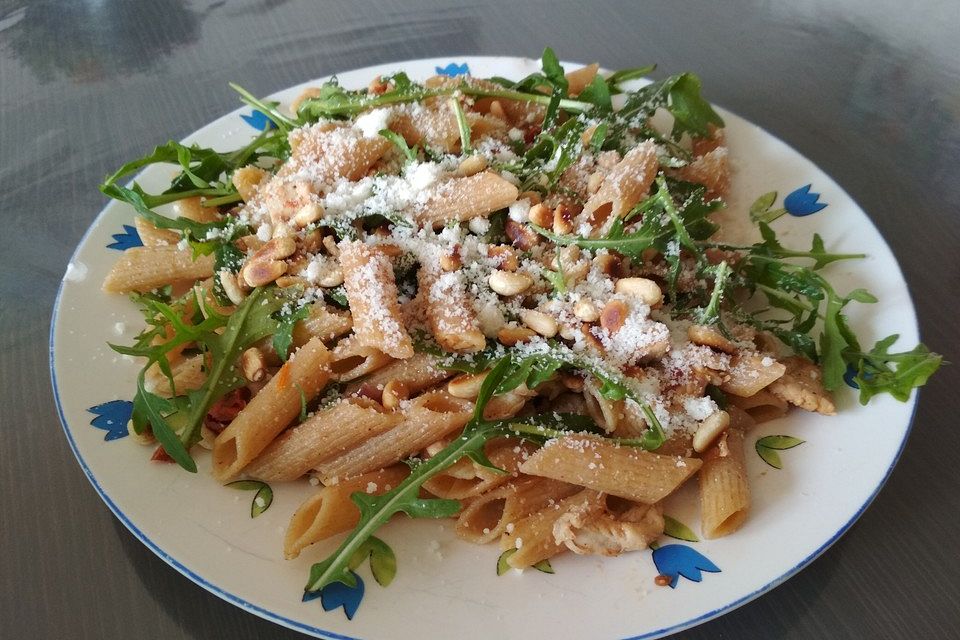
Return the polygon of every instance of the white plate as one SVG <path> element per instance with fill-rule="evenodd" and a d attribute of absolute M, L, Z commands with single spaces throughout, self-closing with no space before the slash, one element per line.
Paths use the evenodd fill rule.
<path fill-rule="evenodd" d="M 418 638 L 438 636 L 468 639 L 498 637 L 648 638 L 667 634 L 715 617 L 771 589 L 812 561 L 850 527 L 876 494 L 896 462 L 908 432 L 914 405 L 879 396 L 862 408 L 850 388 L 837 392 L 838 417 L 824 417 L 797 411 L 748 435 L 748 466 L 754 507 L 744 528 L 728 538 L 692 543 L 664 539 L 655 560 L 649 551 L 608 559 L 567 555 L 554 559 L 555 576 L 532 571 L 496 576 L 496 546 L 478 547 L 456 540 L 451 525 L 430 521 L 393 522 L 380 532 L 396 551 L 400 570 L 392 586 L 380 588 L 364 566 L 365 593 L 352 621 L 340 607 L 325 613 L 320 601 L 300 602 L 309 566 L 332 550 L 333 544 L 320 544 L 293 562 L 281 559 L 282 531 L 294 509 L 311 490 L 307 482 L 276 486 L 272 508 L 256 519 L 249 518 L 250 494 L 219 486 L 208 475 L 208 455 L 199 455 L 200 473 L 194 476 L 172 465 L 148 463 L 150 451 L 127 437 L 106 439 L 123 431 L 125 403 L 118 402 L 91 414 L 90 407 L 132 399 L 138 365 L 114 354 L 105 342 L 129 343 L 141 324 L 139 313 L 125 297 L 103 295 L 100 285 L 120 250 L 133 237 L 120 235 L 133 220 L 133 209 L 113 201 L 98 216 L 74 254 L 58 295 L 51 332 L 51 368 L 58 409 L 68 439 L 87 476 L 109 507 L 137 538 L 181 573 L 217 595 L 253 613 L 301 631 L 328 638 Z M 869 253 L 867 260 L 833 264 L 827 273 L 841 292 L 864 286 L 880 298 L 879 306 L 853 305 L 850 321 L 866 343 L 896 332 L 909 347 L 918 341 L 915 313 L 897 262 L 868 217 L 839 186 L 809 161 L 770 134 L 732 114 L 722 111 L 736 171 L 730 210 L 743 212 L 755 196 L 774 189 L 783 196 L 807 185 L 829 206 L 811 216 L 783 216 L 774 226 L 786 244 L 807 247 L 814 232 L 822 234 L 830 250 Z M 371 67 L 338 75 L 346 87 L 364 87 L 374 75 L 404 69 L 415 79 L 468 66 L 472 75 L 520 77 L 538 68 L 536 61 L 513 58 L 472 57 L 415 61 Z M 186 140 L 221 149 L 235 149 L 256 133 L 240 115 L 252 112 L 242 108 L 204 127 Z M 753 451 L 756 438 L 785 433 L 807 442 L 782 453 L 783 470 L 772 469 Z M 680 576 L 675 588 L 654 586 L 654 576 L 691 564 L 695 551 L 722 571 L 702 574 L 701 583 Z M 666 512 L 698 531 L 696 495 L 690 490 L 672 500 Z M 150 167 L 138 180 L 150 191 L 164 188 L 175 171 L 169 167 Z M 275 98 L 288 104 L 302 86 L 276 94 Z"/>

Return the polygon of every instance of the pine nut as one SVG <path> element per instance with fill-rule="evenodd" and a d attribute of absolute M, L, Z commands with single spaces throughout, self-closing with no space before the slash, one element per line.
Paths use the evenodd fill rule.
<path fill-rule="evenodd" d="M 242 289 L 235 274 L 226 269 L 219 271 L 219 279 L 224 292 L 230 301 L 235 305 L 239 305 L 245 298 L 246 294 Z"/>
<path fill-rule="evenodd" d="M 293 237 L 286 236 L 274 238 L 267 242 L 251 256 L 252 260 L 264 259 L 277 260 L 283 259 L 292 255 L 296 250 L 296 242 Z"/>
<path fill-rule="evenodd" d="M 240 362 L 242 371 L 245 378 L 252 382 L 258 382 L 264 377 L 266 366 L 264 356 L 261 350 L 256 347 L 250 347 L 241 354 Z"/>
<path fill-rule="evenodd" d="M 324 209 L 319 203 L 311 202 L 304 205 L 294 216 L 294 221 L 298 227 L 303 228 L 319 220 L 324 214 Z"/>
<path fill-rule="evenodd" d="M 477 374 L 462 374 L 454 378 L 448 382 L 447 389 L 448 393 L 455 397 L 465 399 L 473 399 L 477 397 L 481 386 L 488 373 L 485 372 Z"/>
<path fill-rule="evenodd" d="M 552 216 L 552 228 L 554 233 L 562 235 L 573 233 L 573 212 L 568 206 L 561 204 L 554 209 Z"/>
<path fill-rule="evenodd" d="M 544 228 L 548 228 L 552 227 L 554 215 L 547 206 L 541 203 L 532 205 L 528 213 L 528 218 L 532 223 Z"/>
<path fill-rule="evenodd" d="M 594 258 L 593 263 L 602 274 L 613 277 L 620 273 L 622 262 L 620 258 L 616 255 L 608 253 L 598 255 Z"/>
<path fill-rule="evenodd" d="M 521 313 L 521 321 L 528 327 L 546 338 L 550 338 L 556 335 L 558 330 L 558 325 L 555 319 L 545 313 L 535 310 L 526 310 Z"/>
<path fill-rule="evenodd" d="M 333 266 L 325 270 L 319 277 L 317 282 L 319 286 L 328 288 L 341 285 L 344 281 L 344 276 L 340 267 L 338 266 Z"/>
<path fill-rule="evenodd" d="M 725 353 L 731 354 L 735 353 L 737 349 L 735 344 L 721 334 L 717 327 L 702 325 L 692 325 L 687 329 L 688 338 L 695 344 L 714 348 Z"/>
<path fill-rule="evenodd" d="M 511 296 L 521 293 L 529 288 L 533 283 L 532 278 L 524 273 L 519 273 L 500 270 L 495 270 L 490 275 L 488 281 L 490 288 L 495 292 L 503 296 Z"/>
<path fill-rule="evenodd" d="M 293 286 L 299 286 L 297 285 L 307 286 L 308 282 L 303 278 L 299 276 L 289 276 L 285 275 L 280 277 L 276 281 L 276 285 L 281 288 L 287 288 Z"/>
<path fill-rule="evenodd" d="M 497 333 L 497 338 L 500 343 L 506 346 L 514 346 L 519 343 L 527 342 L 537 336 L 535 332 L 525 327 L 504 327 Z"/>
<path fill-rule="evenodd" d="M 516 271 L 519 267 L 519 262 L 515 250 L 511 247 L 504 245 L 488 245 L 487 252 L 488 257 L 496 259 L 499 268 L 508 271 Z"/>
<path fill-rule="evenodd" d="M 476 174 L 486 169 L 488 165 L 486 158 L 480 155 L 471 155 L 460 162 L 457 170 L 457 174 L 464 177 L 468 177 Z"/>
<path fill-rule="evenodd" d="M 600 312 L 592 302 L 588 300 L 579 300 L 574 304 L 573 313 L 579 319 L 584 322 L 596 322 L 600 317 Z"/>
<path fill-rule="evenodd" d="M 493 100 L 490 105 L 489 111 L 491 115 L 505 121 L 509 120 L 508 119 L 504 110 L 501 104 L 498 100 Z"/>
<path fill-rule="evenodd" d="M 384 408 L 392 410 L 398 408 L 403 401 L 409 399 L 410 393 L 406 384 L 398 380 L 391 380 L 384 385 L 382 393 L 382 404 Z"/>
<path fill-rule="evenodd" d="M 460 255 L 460 244 L 453 244 L 449 253 L 444 253 L 440 258 L 440 266 L 443 271 L 452 272 L 461 268 L 462 262 Z"/>
<path fill-rule="evenodd" d="M 270 261 L 248 262 L 242 269 L 240 273 L 247 285 L 251 287 L 257 287 L 266 285 L 274 281 L 286 272 L 288 266 L 283 262 L 274 260 Z"/>
<path fill-rule="evenodd" d="M 622 300 L 610 300 L 604 307 L 600 315 L 600 321 L 601 327 L 607 331 L 611 335 L 617 332 L 625 323 L 626 318 L 629 312 L 627 305 Z"/>
<path fill-rule="evenodd" d="M 340 252 L 335 239 L 332 235 L 326 235 L 322 240 L 323 247 L 326 249 L 328 254 L 333 257 L 338 257 Z"/>
<path fill-rule="evenodd" d="M 618 279 L 615 285 L 615 293 L 626 295 L 636 299 L 651 307 L 655 307 L 661 303 L 663 298 L 661 289 L 655 282 L 646 278 L 636 277 Z"/>
<path fill-rule="evenodd" d="M 528 227 L 508 218 L 505 223 L 504 232 L 511 241 L 513 245 L 523 251 L 529 251 L 540 242 L 540 236 Z"/>
<path fill-rule="evenodd" d="M 702 421 L 693 437 L 693 447 L 696 452 L 701 453 L 707 450 L 718 437 L 729 427 L 730 421 L 730 416 L 726 411 L 718 410 Z"/>

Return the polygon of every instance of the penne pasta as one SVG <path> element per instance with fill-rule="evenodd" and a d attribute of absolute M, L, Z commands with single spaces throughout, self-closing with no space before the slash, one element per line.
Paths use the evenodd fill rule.
<path fill-rule="evenodd" d="M 396 426 L 403 417 L 397 412 L 387 412 L 377 402 L 364 398 L 349 398 L 336 401 L 327 407 L 321 409 L 302 423 L 286 431 L 270 444 L 245 470 L 246 475 L 265 481 L 290 481 L 301 477 L 324 460 L 335 457 L 371 438 Z"/>
<path fill-rule="evenodd" d="M 507 207 L 517 200 L 518 188 L 492 171 L 483 171 L 472 176 L 459 178 L 451 178 L 430 189 L 414 212 L 415 219 L 419 225 L 438 227 L 451 220 L 465 221 L 478 217 L 484 217 L 495 211 Z"/>
<path fill-rule="evenodd" d="M 489 491 L 479 494 L 466 505 L 458 518 L 455 531 L 462 539 L 479 544 L 489 543 L 499 538 L 507 530 L 513 531 L 515 524 L 524 518 L 582 490 L 578 486 L 547 478 L 521 476 Z"/>
<path fill-rule="evenodd" d="M 785 374 L 786 367 L 772 358 L 753 352 L 739 353 L 732 358 L 730 368 L 727 373 L 727 377 L 720 386 L 721 390 L 726 393 L 742 397 L 752 396 Z"/>
<path fill-rule="evenodd" d="M 173 283 L 186 283 L 211 277 L 213 273 L 214 256 L 200 256 L 194 259 L 191 249 L 180 249 L 176 246 L 131 247 L 123 253 L 106 277 L 103 284 L 103 290 L 112 293 L 146 292 Z"/>
<path fill-rule="evenodd" d="M 159 229 L 141 216 L 137 216 L 134 220 L 134 223 L 137 233 L 145 247 L 152 247 L 176 245 L 181 240 L 181 236 L 176 231 L 169 229 Z"/>
<path fill-rule="evenodd" d="M 224 431 L 215 440 L 213 454 L 213 475 L 218 481 L 227 482 L 238 474 L 276 438 L 300 412 L 301 402 L 313 399 L 330 378 L 329 362 L 330 354 L 319 339 L 314 338 L 296 352 L 260 392 L 256 394 Z"/>
<path fill-rule="evenodd" d="M 284 554 L 287 559 L 294 559 L 308 546 L 337 534 L 348 531 L 356 526 L 360 518 L 359 508 L 351 499 L 351 495 L 356 492 L 379 495 L 398 485 L 409 473 L 409 468 L 404 465 L 395 466 L 354 477 L 334 486 L 324 487 L 300 505 L 292 517 L 285 533 L 283 546 Z"/>
<path fill-rule="evenodd" d="M 473 402 L 456 398 L 442 391 L 434 391 L 414 398 L 402 411 L 403 419 L 397 426 L 379 435 L 369 439 L 359 446 L 316 467 L 317 474 L 325 484 L 334 484 L 340 479 L 387 466 L 410 456 L 446 436 L 463 428 L 471 416 Z"/>
<path fill-rule="evenodd" d="M 299 321 L 294 325 L 293 334 L 293 344 L 300 347 L 312 338 L 317 337 L 326 343 L 351 331 L 352 325 L 351 315 L 349 311 L 342 311 L 326 305 L 321 302 L 310 304 L 308 315 L 305 319 Z"/>
<path fill-rule="evenodd" d="M 584 206 L 583 211 L 594 230 L 604 229 L 609 221 L 625 216 L 649 190 L 659 168 L 656 149 L 654 143 L 649 141 L 640 144 L 628 152 L 618 164 L 613 167 L 605 177 L 596 193 L 592 195 Z"/>
<path fill-rule="evenodd" d="M 337 380 L 343 382 L 351 381 L 390 365 L 395 360 L 378 349 L 378 348 L 361 344 L 354 336 L 350 336 L 337 343 L 331 354 L 330 368 L 332 376 Z"/>
<path fill-rule="evenodd" d="M 503 472 L 493 471 L 466 458 L 460 460 L 467 463 L 466 473 L 453 467 L 429 480 L 423 485 L 426 490 L 439 497 L 453 499 L 466 499 L 485 493 L 509 481 L 517 475 L 520 465 L 535 450 L 532 445 L 511 439 L 499 439 L 488 442 L 486 446 L 486 454 L 491 463 Z"/>
<path fill-rule="evenodd" d="M 414 355 L 412 342 L 402 320 L 392 264 L 386 255 L 372 247 L 361 242 L 342 241 L 339 246 L 339 260 L 344 276 L 344 284 L 353 319 L 354 339 L 363 345 L 377 348 L 394 358 L 408 358 Z"/>
<path fill-rule="evenodd" d="M 590 489 L 583 490 L 545 507 L 539 511 L 516 522 L 511 530 L 505 530 L 500 540 L 500 548 L 504 550 L 517 549 L 508 559 L 507 563 L 513 568 L 522 569 L 566 551 L 566 545 L 557 542 L 554 536 L 554 524 L 567 513 L 582 511 L 591 511 L 602 508 L 604 495 Z"/>
<path fill-rule="evenodd" d="M 345 396 L 354 395 L 364 386 L 382 391 L 388 383 L 400 384 L 410 396 L 416 395 L 425 390 L 436 385 L 450 377 L 453 372 L 437 366 L 434 357 L 424 353 L 417 353 L 411 358 L 404 360 L 395 360 L 378 369 L 372 371 L 359 381 L 352 382 L 345 388 Z"/>
<path fill-rule="evenodd" d="M 636 448 L 618 445 L 594 436 L 564 436 L 550 441 L 520 466 L 522 473 L 561 480 L 632 500 L 649 504 L 658 502 L 670 494 L 701 467 L 700 459 L 659 455 Z"/>
<path fill-rule="evenodd" d="M 730 403 L 746 412 L 757 423 L 765 422 L 783 417 L 787 413 L 788 405 L 786 401 L 778 397 L 766 389 L 762 389 L 751 396 L 742 397 L 731 394 L 727 399 Z"/>
<path fill-rule="evenodd" d="M 480 330 L 461 275 L 456 272 L 441 272 L 425 266 L 420 268 L 418 275 L 419 284 L 426 301 L 425 307 L 426 317 L 430 330 L 439 345 L 445 350 L 455 352 L 477 352 L 486 347 L 486 338 Z"/>
<path fill-rule="evenodd" d="M 729 428 L 716 444 L 704 454 L 702 466 L 699 473 L 699 487 L 701 507 L 701 524 L 703 533 L 706 538 L 715 538 L 728 535 L 742 526 L 750 509 L 750 491 L 746 473 L 742 430 L 735 428 Z"/>

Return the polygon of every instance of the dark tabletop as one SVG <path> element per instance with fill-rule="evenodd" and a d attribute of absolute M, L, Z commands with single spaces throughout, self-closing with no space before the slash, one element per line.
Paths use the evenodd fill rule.
<path fill-rule="evenodd" d="M 885 0 L 703 3 L 657 2 L 375 2 L 124 0 L 54 1 L 0 0 L 0 484 L 0 636 L 7 638 L 182 638 L 229 639 L 302 637 L 217 599 L 173 570 L 130 535 L 101 502 L 76 463 L 58 422 L 49 382 L 47 340 L 53 299 L 72 250 L 106 201 L 95 187 L 104 176 L 154 145 L 187 134 L 238 105 L 226 82 L 237 79 L 258 96 L 329 73 L 382 62 L 459 54 L 536 55 L 550 44 L 562 57 L 616 68 L 656 61 L 664 74 L 689 69 L 702 75 L 706 96 L 785 140 L 836 179 L 870 215 L 900 259 L 918 311 L 924 341 L 956 363 L 960 360 L 960 170 L 960 13 L 955 0 L 929 1 L 910 8 Z M 686 638 L 960 638 L 960 366 L 943 369 L 923 391 L 910 441 L 884 491 L 848 534 L 804 571 L 766 596 L 680 636 Z"/>

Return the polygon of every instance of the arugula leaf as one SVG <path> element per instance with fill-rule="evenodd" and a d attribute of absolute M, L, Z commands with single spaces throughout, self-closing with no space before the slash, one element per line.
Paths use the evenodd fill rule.
<path fill-rule="evenodd" d="M 656 64 L 642 67 L 638 67 L 619 70 L 608 76 L 606 80 L 610 93 L 614 94 L 623 93 L 622 84 L 628 81 L 645 77 L 652 73 L 656 68 Z"/>
<path fill-rule="evenodd" d="M 458 99 L 455 97 L 451 99 L 451 107 L 455 116 L 461 141 L 461 155 L 469 155 L 472 153 L 471 142 L 471 133 L 469 123 L 464 112 L 463 108 Z"/>
<path fill-rule="evenodd" d="M 896 333 L 881 340 L 867 353 L 859 353 L 851 350 L 844 353 L 844 360 L 854 366 L 857 371 L 855 380 L 860 390 L 860 402 L 865 405 L 875 394 L 888 393 L 900 401 L 907 401 L 913 389 L 923 386 L 932 374 L 944 363 L 943 356 L 933 353 L 924 344 L 919 344 L 911 350 L 897 353 L 890 353 L 889 348 L 900 338 Z"/>
<path fill-rule="evenodd" d="M 272 343 L 275 351 L 282 361 L 286 362 L 289 355 L 290 348 L 293 342 L 293 332 L 295 324 L 300 321 L 306 319 L 309 315 L 311 305 L 305 304 L 291 311 L 284 313 L 282 309 L 278 316 L 278 324 L 275 332 L 273 335 Z"/>
<path fill-rule="evenodd" d="M 145 357 L 148 361 L 140 374 L 137 393 L 134 399 L 135 428 L 148 423 L 166 452 L 185 469 L 195 473 L 196 467 L 187 450 L 198 440 L 203 419 L 215 401 L 246 383 L 236 365 L 241 353 L 252 344 L 276 331 L 277 321 L 271 316 L 287 301 L 281 290 L 257 288 L 243 301 L 229 317 L 219 314 L 209 306 L 205 310 L 207 317 L 196 324 L 186 324 L 175 309 L 161 302 L 148 302 L 152 309 L 165 318 L 174 334 L 168 341 L 155 345 L 138 345 L 127 347 L 110 344 L 111 348 L 122 354 Z M 156 363 L 170 376 L 166 354 L 176 347 L 195 342 L 207 359 L 207 377 L 201 387 L 170 399 L 162 399 L 146 390 L 142 382 L 146 369 Z M 205 304 L 199 298 L 196 304 Z"/>
<path fill-rule="evenodd" d="M 380 136 L 384 137 L 392 143 L 399 149 L 406 159 L 408 163 L 417 161 L 417 154 L 416 147 L 412 149 L 409 147 L 404 138 L 397 133 L 389 129 L 383 129 L 378 132 Z"/>

